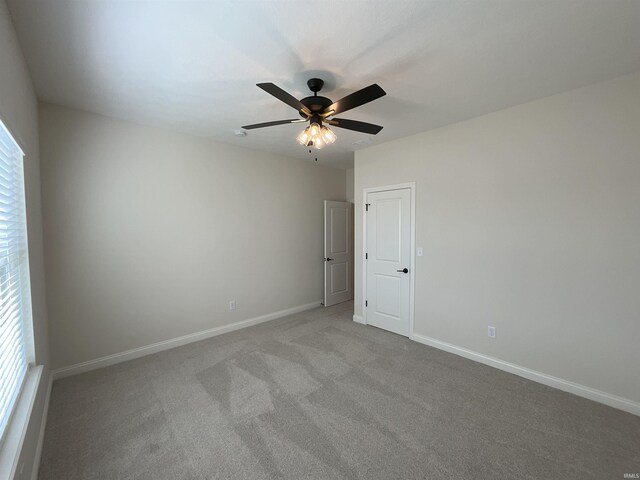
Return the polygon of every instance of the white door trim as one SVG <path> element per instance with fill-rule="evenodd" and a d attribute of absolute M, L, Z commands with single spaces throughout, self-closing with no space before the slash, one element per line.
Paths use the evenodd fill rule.
<path fill-rule="evenodd" d="M 367 308 L 365 305 L 367 293 L 367 261 L 365 257 L 367 246 L 367 217 L 366 206 L 369 193 L 383 192 L 410 188 L 410 206 L 411 210 L 410 221 L 410 241 L 411 245 L 410 262 L 410 270 L 411 274 L 410 279 L 409 334 L 409 338 L 413 339 L 414 335 L 415 291 L 415 253 L 416 249 L 415 242 L 415 206 L 416 182 L 408 182 L 406 183 L 367 188 L 363 189 L 363 204 L 362 217 L 363 215 L 362 230 L 363 239 L 361 252 L 363 265 L 362 272 L 362 285 L 361 289 L 362 297 L 362 323 L 367 324 Z"/>

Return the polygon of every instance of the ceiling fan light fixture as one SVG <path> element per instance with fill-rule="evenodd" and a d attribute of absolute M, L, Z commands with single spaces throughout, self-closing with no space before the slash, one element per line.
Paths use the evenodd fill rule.
<path fill-rule="evenodd" d="M 310 135 L 314 138 L 318 136 L 320 133 L 320 127 L 318 124 L 318 123 L 313 122 L 309 127 L 308 126 Z"/>
<path fill-rule="evenodd" d="M 318 149 L 320 149 L 327 145 L 334 143 L 337 137 L 328 127 L 324 126 L 321 127 L 319 124 L 314 122 L 304 130 L 297 136 L 297 140 L 301 145 Z"/>
<path fill-rule="evenodd" d="M 309 127 L 307 127 L 298 135 L 297 140 L 300 144 L 304 146 L 308 146 L 308 144 L 311 140 L 311 135 L 309 131 Z"/>
<path fill-rule="evenodd" d="M 337 138 L 336 134 L 326 126 L 321 127 L 321 132 L 322 138 L 327 145 L 333 144 Z"/>

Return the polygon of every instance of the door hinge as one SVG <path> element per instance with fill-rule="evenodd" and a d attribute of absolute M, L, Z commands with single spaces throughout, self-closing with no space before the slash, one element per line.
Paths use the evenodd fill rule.
<path fill-rule="evenodd" d="M 370 210 L 369 209 L 370 204 L 368 203 L 365 204 L 366 211 Z"/>
<path fill-rule="evenodd" d="M 368 301 L 365 301 L 365 307 L 368 307 Z"/>
<path fill-rule="evenodd" d="M 365 253 L 365 260 L 368 260 L 368 253 Z"/>

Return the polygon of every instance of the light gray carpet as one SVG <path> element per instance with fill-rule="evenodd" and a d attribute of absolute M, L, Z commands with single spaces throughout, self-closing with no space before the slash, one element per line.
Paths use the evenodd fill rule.
<path fill-rule="evenodd" d="M 352 303 L 310 311 L 151 356 L 54 382 L 40 475 L 41 480 L 108 479 L 370 479 L 622 479 L 624 473 L 640 472 L 640 418 L 413 342 L 375 328 L 352 323 Z"/>

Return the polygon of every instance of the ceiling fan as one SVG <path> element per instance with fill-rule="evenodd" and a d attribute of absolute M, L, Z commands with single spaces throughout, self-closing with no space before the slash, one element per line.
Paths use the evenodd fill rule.
<path fill-rule="evenodd" d="M 297 140 L 302 145 L 319 149 L 336 141 L 336 135 L 325 124 L 346 129 L 374 135 L 381 131 L 383 127 L 369 123 L 332 117 L 370 102 L 387 94 L 378 84 L 373 84 L 355 92 L 335 102 L 325 97 L 316 95 L 324 87 L 324 80 L 317 78 L 312 78 L 306 82 L 313 95 L 299 100 L 272 83 L 259 83 L 257 86 L 298 111 L 302 119 L 289 119 L 248 125 L 241 127 L 247 130 L 293 123 L 302 123 L 309 122 L 309 126 L 297 136 Z"/>

